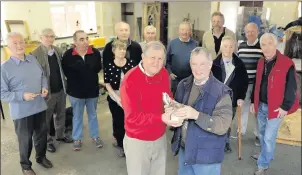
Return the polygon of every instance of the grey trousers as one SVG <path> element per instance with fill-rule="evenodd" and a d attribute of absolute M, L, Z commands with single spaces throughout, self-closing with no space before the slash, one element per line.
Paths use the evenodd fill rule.
<path fill-rule="evenodd" d="M 165 134 L 161 137 L 158 139 L 154 141 L 146 141 L 140 140 L 133 138 L 128 137 L 126 133 L 124 139 L 124 149 L 126 157 L 126 163 L 128 175 L 166 175 L 166 168 L 167 146 L 167 139 Z"/>
<path fill-rule="evenodd" d="M 48 110 L 47 108 L 46 114 L 46 118 L 48 133 L 48 144 L 53 143 L 53 139 L 51 135 L 49 134 L 51 128 L 50 128 L 52 120 L 51 120 L 53 116 L 54 127 L 55 127 L 56 138 L 62 138 L 66 135 L 64 135 L 65 131 L 65 121 L 66 99 L 66 95 L 62 89 L 60 92 L 51 94 L 51 98 L 47 100 Z"/>

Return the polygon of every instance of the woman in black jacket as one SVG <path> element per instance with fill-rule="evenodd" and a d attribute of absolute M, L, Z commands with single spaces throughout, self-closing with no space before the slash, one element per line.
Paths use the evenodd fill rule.
<path fill-rule="evenodd" d="M 213 62 L 212 71 L 213 75 L 219 80 L 231 88 L 233 92 L 232 100 L 233 112 L 233 118 L 234 118 L 236 111 L 237 106 L 242 106 L 245 98 L 246 93 L 248 86 L 248 76 L 247 71 L 243 62 L 238 57 L 234 52 L 235 46 L 235 41 L 230 37 L 226 36 L 222 38 L 221 46 L 220 48 L 221 52 Z M 232 151 L 230 147 L 229 141 L 231 129 L 231 127 L 228 132 L 227 143 L 226 141 L 225 152 L 229 153 Z"/>

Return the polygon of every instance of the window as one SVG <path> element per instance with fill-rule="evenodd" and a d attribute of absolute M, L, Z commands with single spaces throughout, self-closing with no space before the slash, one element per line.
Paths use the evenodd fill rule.
<path fill-rule="evenodd" d="M 1 44 L 2 46 L 5 42 L 5 38 L 7 34 L 7 31 L 6 26 L 4 21 L 5 17 L 5 9 L 3 1 L 1 1 L 1 33 L 0 31 L 1 35 Z"/>
<path fill-rule="evenodd" d="M 77 2 L 57 1 L 50 1 L 50 10 L 53 30 L 56 31 L 56 35 L 59 37 L 71 36 L 77 30 L 83 30 L 88 33 L 93 33 L 97 31 L 96 23 L 95 2 L 91 2 L 87 1 L 83 2 Z"/>

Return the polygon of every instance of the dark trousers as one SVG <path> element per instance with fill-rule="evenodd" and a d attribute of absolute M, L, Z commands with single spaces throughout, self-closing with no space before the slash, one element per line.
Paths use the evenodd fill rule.
<path fill-rule="evenodd" d="M 46 156 L 47 138 L 46 114 L 46 112 L 44 111 L 21 119 L 14 120 L 15 131 L 18 139 L 20 156 L 20 162 L 22 169 L 27 170 L 31 168 L 32 164 L 33 163 L 29 160 L 30 158 L 31 153 L 33 145 L 33 140 L 36 152 L 36 161 L 39 162 Z"/>
<path fill-rule="evenodd" d="M 230 134 L 231 134 L 231 127 L 228 129 L 228 132 L 227 132 L 227 140 L 226 140 L 226 143 L 230 143 Z M 232 123 L 236 113 L 237 107 L 233 107 L 232 110 L 233 111 L 233 116 L 232 116 Z M 231 125 L 232 126 L 232 125 Z"/>
<path fill-rule="evenodd" d="M 49 135 L 53 137 L 57 136 L 56 135 L 54 123 L 54 117 L 52 117 L 49 124 L 50 125 L 49 128 Z"/>
<path fill-rule="evenodd" d="M 108 96 L 107 99 L 110 111 L 112 115 L 113 129 L 113 135 L 116 139 L 117 141 L 117 145 L 122 148 L 123 148 L 123 141 L 125 133 L 124 124 L 124 112 L 122 108 L 113 100 L 112 100 L 110 96 Z"/>

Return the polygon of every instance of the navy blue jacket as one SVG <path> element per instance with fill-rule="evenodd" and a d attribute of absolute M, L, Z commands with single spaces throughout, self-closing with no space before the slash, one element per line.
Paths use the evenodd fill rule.
<path fill-rule="evenodd" d="M 189 120 L 189 121 L 185 143 L 185 154 L 184 159 L 185 165 L 204 164 L 221 163 L 224 158 L 224 148 L 226 141 L 226 134 L 222 135 L 218 135 L 207 131 L 201 128 L 196 124 L 194 120 Z M 224 96 L 228 94 L 230 95 L 232 94 L 231 89 L 219 81 L 211 74 L 207 82 L 204 86 L 202 95 L 199 96 L 195 102 L 193 108 L 200 112 L 202 112 L 211 116 L 214 109 L 218 101 Z M 193 76 L 190 76 L 179 83 L 176 93 L 175 98 L 176 101 L 183 104 L 187 104 L 190 94 L 191 88 L 193 84 Z M 177 155 L 180 147 L 181 139 L 181 127 L 179 127 L 174 131 L 174 135 L 171 142 L 172 144 L 172 151 Z"/>

